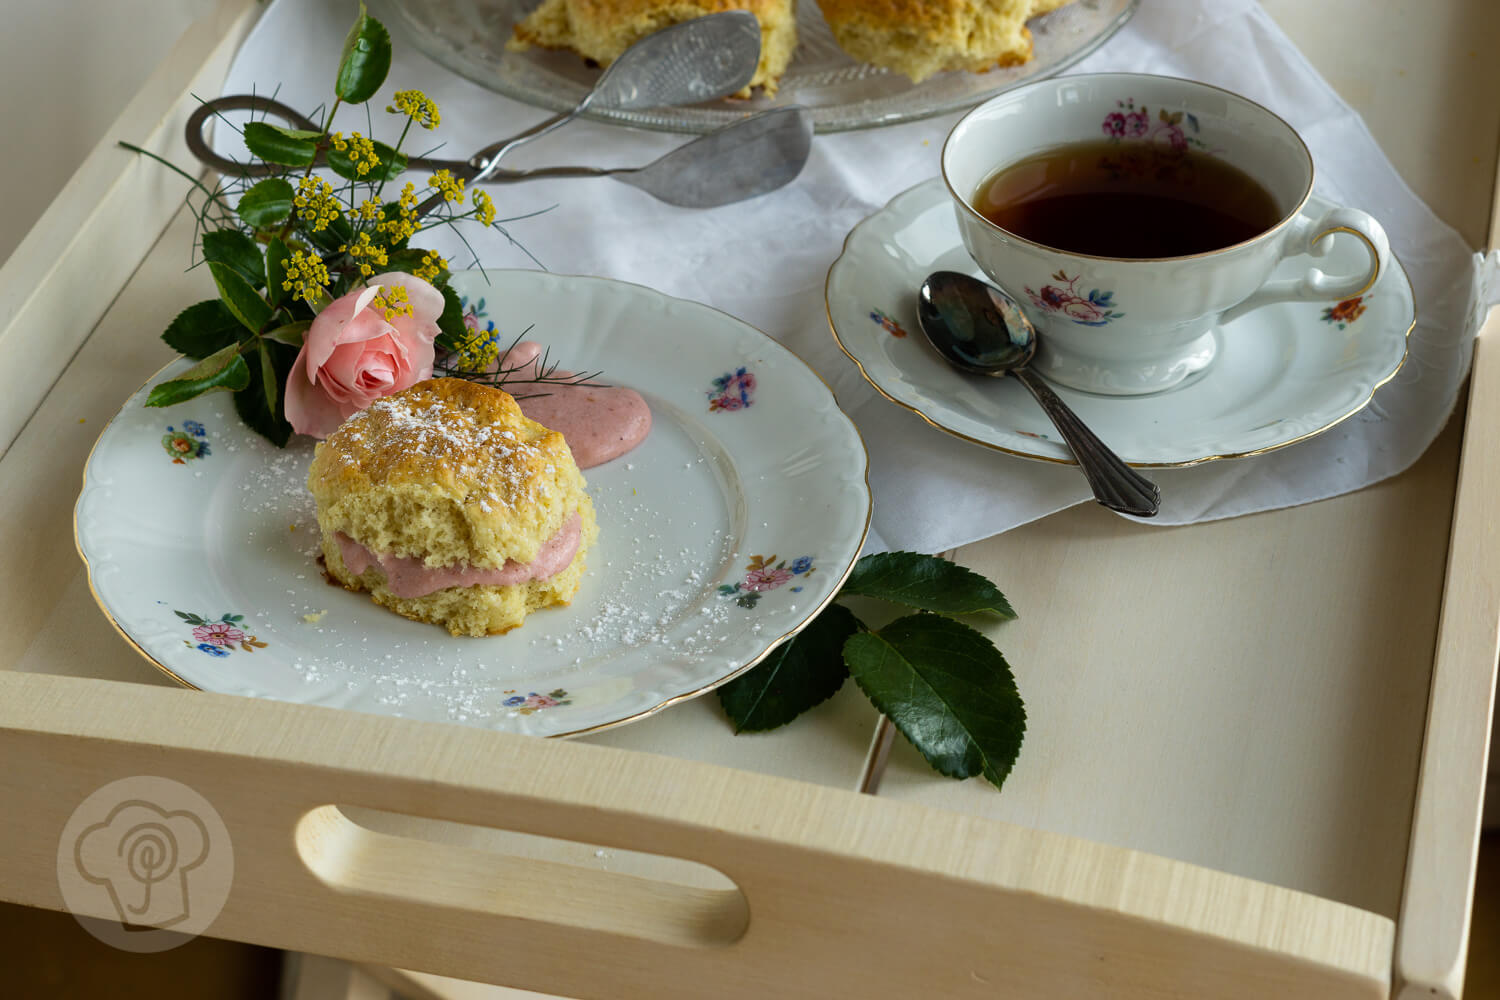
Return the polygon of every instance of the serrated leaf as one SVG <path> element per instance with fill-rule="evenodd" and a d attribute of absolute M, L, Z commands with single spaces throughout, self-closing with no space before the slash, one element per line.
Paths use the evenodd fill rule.
<path fill-rule="evenodd" d="M 290 183 L 283 178 L 273 177 L 259 182 L 244 193 L 237 206 L 238 215 L 248 225 L 258 228 L 268 227 L 286 220 L 291 214 L 294 192 Z"/>
<path fill-rule="evenodd" d="M 899 619 L 876 632 L 863 632 L 850 637 L 844 647 L 844 659 L 857 684 L 935 769 L 948 777 L 963 778 L 982 775 L 999 789 L 1020 751 L 1025 729 L 1025 710 L 1007 662 L 990 641 L 981 633 L 960 622 L 936 614 L 918 614 Z"/>
<path fill-rule="evenodd" d="M 266 122 L 250 122 L 245 124 L 242 133 L 246 147 L 254 155 L 265 162 L 291 166 L 307 166 L 313 163 L 317 153 L 319 132 L 289 129 Z"/>
<path fill-rule="evenodd" d="M 300 320 L 275 328 L 261 336 L 265 339 L 300 349 L 304 342 L 306 332 L 310 327 L 312 321 Z"/>
<path fill-rule="evenodd" d="M 218 357 L 237 351 L 238 345 L 234 345 L 207 359 L 184 376 L 156 385 L 149 394 L 145 405 L 149 407 L 164 407 L 184 402 L 210 391 L 226 391 L 237 392 L 248 385 L 250 378 L 250 369 L 241 356 L 235 352 L 226 362 L 217 362 Z M 206 367 L 215 364 L 219 366 L 205 374 L 199 374 Z"/>
<path fill-rule="evenodd" d="M 223 302 L 227 308 L 244 327 L 252 332 L 257 332 L 270 320 L 273 309 L 238 271 L 222 263 L 212 261 L 208 265 Z"/>
<path fill-rule="evenodd" d="M 993 583 L 981 575 L 940 557 L 908 552 L 890 552 L 866 556 L 860 559 L 841 590 L 840 594 L 868 596 L 946 615 L 989 613 L 1008 620 L 1017 616 L 1003 595 Z"/>
<path fill-rule="evenodd" d="M 266 280 L 265 264 L 260 247 L 253 238 L 236 230 L 218 230 L 204 233 L 201 242 L 201 252 L 206 262 L 224 264 L 236 271 L 252 285 L 258 287 L 264 285 Z"/>
<path fill-rule="evenodd" d="M 844 606 L 834 604 L 829 606 L 798 634 L 772 652 L 762 663 L 717 689 L 719 701 L 737 732 L 770 730 L 785 724 L 831 697 L 841 686 L 848 673 L 842 654 L 844 642 L 861 628 L 858 618 Z"/>
<path fill-rule="evenodd" d="M 393 180 L 406 170 L 408 159 L 406 155 L 383 143 L 375 140 L 374 148 L 380 164 L 361 176 L 358 171 L 347 150 L 329 149 L 327 155 L 328 165 L 336 174 L 349 180 L 378 183 Z"/>
<path fill-rule="evenodd" d="M 163 333 L 161 338 L 175 350 L 190 358 L 201 360 L 237 342 L 242 332 L 241 325 L 218 298 L 197 303 L 180 312 Z"/>
<path fill-rule="evenodd" d="M 272 237 L 268 243 L 266 251 L 266 288 L 268 300 L 274 306 L 279 306 L 289 291 L 283 287 L 286 280 L 286 263 L 290 256 L 290 252 L 283 240 L 279 237 Z"/>
<path fill-rule="evenodd" d="M 278 447 L 285 447 L 293 430 L 284 417 L 284 399 L 279 399 L 274 409 L 267 406 L 267 394 L 261 382 L 264 377 L 261 366 L 257 365 L 251 371 L 250 383 L 245 391 L 237 392 L 233 398 L 236 411 L 246 425 Z M 275 380 L 278 386 L 283 386 L 298 352 L 282 344 L 268 344 L 261 342 L 271 353 Z"/>
<path fill-rule="evenodd" d="M 377 20 L 366 13 L 365 6 L 361 2 L 359 15 L 345 39 L 334 88 L 337 96 L 347 103 L 359 104 L 369 100 L 381 87 L 389 70 L 392 54 L 392 43 L 386 28 Z"/>

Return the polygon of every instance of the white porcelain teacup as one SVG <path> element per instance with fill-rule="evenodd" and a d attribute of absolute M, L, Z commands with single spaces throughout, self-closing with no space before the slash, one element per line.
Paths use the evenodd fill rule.
<path fill-rule="evenodd" d="M 1008 91 L 975 108 L 952 129 L 942 152 L 942 172 L 953 200 L 965 248 L 987 275 L 1019 301 L 1042 335 L 1035 366 L 1052 381 L 1087 391 L 1115 395 L 1143 394 L 1167 389 L 1212 363 L 1216 350 L 1215 327 L 1260 306 L 1285 301 L 1337 301 L 1361 295 L 1371 287 L 1389 260 L 1388 240 L 1379 224 L 1365 212 L 1339 207 L 1312 219 L 1302 211 L 1313 186 L 1314 168 L 1310 152 L 1292 127 L 1262 106 L 1222 89 L 1182 79 L 1136 74 L 1098 74 L 1049 79 Z M 975 209 L 976 193 L 1000 170 L 1054 148 L 1098 140 L 1122 145 L 1155 144 L 1162 149 L 1191 148 L 1222 159 L 1260 184 L 1270 196 L 1280 219 L 1257 235 L 1221 249 L 1174 257 L 1140 258 L 1094 256 L 1043 245 L 1000 227 Z M 1331 277 L 1310 263 L 1301 278 L 1269 281 L 1281 260 L 1297 255 L 1324 256 L 1338 237 L 1363 240 L 1369 265 L 1357 274 Z"/>

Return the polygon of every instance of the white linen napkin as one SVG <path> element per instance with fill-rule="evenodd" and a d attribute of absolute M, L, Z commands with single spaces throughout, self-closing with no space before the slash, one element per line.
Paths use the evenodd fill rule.
<path fill-rule="evenodd" d="M 1078 470 L 997 454 L 939 432 L 871 390 L 831 338 L 823 300 L 824 279 L 851 228 L 903 190 L 937 174 L 941 144 L 958 113 L 893 127 L 819 136 L 803 174 L 789 187 L 755 200 L 708 211 L 677 209 L 612 180 L 544 181 L 490 189 L 502 218 L 550 210 L 507 226 L 515 244 L 471 225 L 464 230 L 485 267 L 534 267 L 620 279 L 703 302 L 739 317 L 780 340 L 822 374 L 863 434 L 869 451 L 874 509 L 869 551 L 890 548 L 937 552 L 1001 532 L 1092 497 Z M 1380 150 L 1357 114 L 1339 98 L 1254 0 L 1149 0 L 1119 34 L 1071 72 L 1133 71 L 1193 78 L 1237 91 L 1281 114 L 1304 136 L 1317 162 L 1319 193 L 1379 217 L 1415 288 L 1419 314 L 1406 365 L 1363 412 L 1317 438 L 1267 455 L 1177 470 L 1154 470 L 1165 499 L 1156 524 L 1175 525 L 1300 504 L 1354 490 L 1401 472 L 1420 456 L 1449 418 L 1468 365 L 1490 270 L 1410 191 Z M 224 93 L 270 93 L 306 114 L 330 99 L 334 67 L 354 10 L 349 3 L 276 0 L 235 58 Z M 496 95 L 427 60 L 396 32 L 396 56 L 377 109 L 394 89 L 421 88 L 441 105 L 443 126 L 408 143 L 413 152 L 431 135 L 446 143 L 440 155 L 460 158 L 551 113 Z M 580 120 L 520 151 L 511 166 L 548 164 L 639 165 L 680 144 L 687 138 Z M 379 112 L 370 123 L 345 115 L 336 126 L 394 142 L 400 122 Z M 462 269 L 472 257 L 455 237 L 432 242 Z M 503 303 L 490 303 L 498 324 L 505 330 Z"/>

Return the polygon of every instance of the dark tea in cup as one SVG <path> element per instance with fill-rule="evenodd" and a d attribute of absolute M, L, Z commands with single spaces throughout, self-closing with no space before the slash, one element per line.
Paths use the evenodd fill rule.
<path fill-rule="evenodd" d="M 972 199 L 975 210 L 1002 229 L 1052 249 L 1098 257 L 1145 259 L 1180 257 L 1210 252 L 1251 240 L 1277 224 L 1282 215 L 1273 196 L 1249 174 L 1209 152 L 1145 143 L 1127 145 L 1105 139 L 1054 147 L 1002 168 L 982 183 Z"/>

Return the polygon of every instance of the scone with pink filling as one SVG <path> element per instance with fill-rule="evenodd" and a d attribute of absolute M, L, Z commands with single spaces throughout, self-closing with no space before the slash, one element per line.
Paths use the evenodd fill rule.
<path fill-rule="evenodd" d="M 316 502 L 323 554 L 328 574 L 348 589 L 369 592 L 375 602 L 405 617 L 444 626 L 455 635 L 485 636 L 518 627 L 533 610 L 569 603 L 580 586 L 587 550 L 598 536 L 595 515 L 583 478 L 562 435 L 526 418 L 509 393 L 462 379 L 432 379 L 380 400 L 351 417 L 316 447 L 307 482 Z"/>

